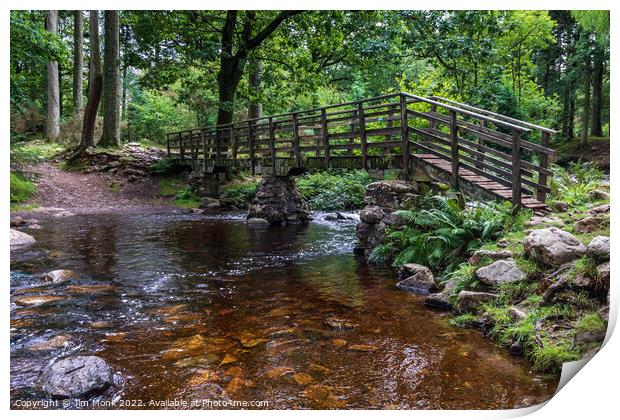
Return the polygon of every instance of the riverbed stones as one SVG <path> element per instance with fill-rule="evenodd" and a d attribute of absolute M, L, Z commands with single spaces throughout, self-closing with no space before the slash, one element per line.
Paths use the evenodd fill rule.
<path fill-rule="evenodd" d="M 610 258 L 610 238 L 606 236 L 595 236 L 587 246 L 587 255 L 596 259 L 600 261 Z"/>
<path fill-rule="evenodd" d="M 78 277 L 76 273 L 70 270 L 58 269 L 60 270 L 55 270 L 39 275 L 39 278 L 44 282 L 54 284 L 58 284 L 65 283 Z"/>
<path fill-rule="evenodd" d="M 397 283 L 397 287 L 405 291 L 414 293 L 427 295 L 437 290 L 437 286 L 432 273 L 428 268 L 422 265 L 412 263 L 403 265 L 399 271 L 398 276 L 402 280 Z"/>
<path fill-rule="evenodd" d="M 425 298 L 424 304 L 428 307 L 445 310 L 452 310 L 452 305 L 449 299 L 448 294 L 441 292 L 439 293 L 433 293 L 429 295 Z"/>
<path fill-rule="evenodd" d="M 10 248 L 16 248 L 25 247 L 35 243 L 35 238 L 23 232 L 14 229 L 10 229 Z"/>
<path fill-rule="evenodd" d="M 209 197 L 202 197 L 201 200 L 201 208 L 207 210 L 213 210 L 218 209 L 222 206 L 220 200 L 215 198 Z"/>
<path fill-rule="evenodd" d="M 21 306 L 36 306 L 51 302 L 62 300 L 65 298 L 58 296 L 44 295 L 39 296 L 27 296 L 16 298 L 14 302 Z"/>
<path fill-rule="evenodd" d="M 60 398 L 82 397 L 92 393 L 104 390 L 113 383 L 113 376 L 112 371 L 108 364 L 102 358 L 95 356 L 73 356 L 54 361 L 44 369 L 38 381 L 43 391 L 52 396 Z"/>
<path fill-rule="evenodd" d="M 460 311 L 470 312 L 477 313 L 481 306 L 486 303 L 491 302 L 496 299 L 499 295 L 493 293 L 470 291 L 461 291 L 457 297 L 457 306 Z"/>
<path fill-rule="evenodd" d="M 526 254 L 538 262 L 554 267 L 558 267 L 584 255 L 586 251 L 586 246 L 582 243 L 570 233 L 555 227 L 533 230 L 526 238 L 524 242 L 524 249 Z"/>
<path fill-rule="evenodd" d="M 23 225 L 27 223 L 26 222 L 22 217 L 18 216 L 16 216 L 10 220 L 10 226 L 13 227 L 18 227 Z"/>
<path fill-rule="evenodd" d="M 300 223 L 306 223 L 311 219 L 309 209 L 306 203 L 295 187 L 295 182 L 293 177 L 263 177 L 258 187 L 255 199 L 249 208 L 248 219 L 257 218 L 261 218 L 266 220 L 271 224 L 276 225 Z"/>
<path fill-rule="evenodd" d="M 58 335 L 49 339 L 37 342 L 28 346 L 28 350 L 33 351 L 46 351 L 64 347 L 68 346 L 71 342 L 70 338 L 65 335 Z"/>
<path fill-rule="evenodd" d="M 269 221 L 263 218 L 260 218 L 255 217 L 247 219 L 246 223 L 249 225 L 259 226 L 260 225 L 268 225 L 270 224 Z"/>
<path fill-rule="evenodd" d="M 512 251 L 506 250 L 493 251 L 491 250 L 477 250 L 468 260 L 469 264 L 474 265 L 479 264 L 482 260 L 486 258 L 490 259 L 494 261 L 508 259 L 513 257 Z"/>
<path fill-rule="evenodd" d="M 489 265 L 476 270 L 476 275 L 480 282 L 488 286 L 496 287 L 502 284 L 518 282 L 524 280 L 526 277 L 525 273 L 520 269 L 519 269 L 514 260 L 510 259 L 511 260 L 499 260 Z"/>
<path fill-rule="evenodd" d="M 600 216 L 590 216 L 576 222 L 573 227 L 574 231 L 578 233 L 590 233 L 602 227 L 605 222 L 604 218 Z"/>

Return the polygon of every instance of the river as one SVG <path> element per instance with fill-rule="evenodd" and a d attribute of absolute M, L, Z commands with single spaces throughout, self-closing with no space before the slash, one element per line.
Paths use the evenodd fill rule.
<path fill-rule="evenodd" d="M 271 409 L 318 408 L 479 409 L 515 408 L 540 403 L 552 396 L 558 380 L 535 373 L 526 361 L 512 356 L 479 333 L 450 326 L 448 314 L 425 308 L 421 297 L 402 292 L 394 286 L 396 275 L 391 269 L 369 266 L 352 254 L 355 238 L 355 222 L 324 222 L 319 214 L 309 226 L 271 227 L 247 227 L 242 214 L 233 213 L 215 216 L 153 212 L 142 214 L 88 214 L 62 218 L 39 218 L 42 229 L 34 232 L 37 244 L 11 253 L 11 402 L 45 398 L 35 385 L 40 371 L 51 358 L 67 355 L 100 355 L 115 371 L 115 385 L 92 400 L 98 402 L 134 401 L 133 406 L 152 408 L 164 400 L 207 400 L 262 401 Z M 32 275 L 54 269 L 71 269 L 80 277 L 61 285 L 45 285 Z M 14 301 L 25 296 L 46 296 L 47 303 L 19 306 Z M 59 336 L 66 338 L 65 346 L 47 348 L 46 341 Z"/>

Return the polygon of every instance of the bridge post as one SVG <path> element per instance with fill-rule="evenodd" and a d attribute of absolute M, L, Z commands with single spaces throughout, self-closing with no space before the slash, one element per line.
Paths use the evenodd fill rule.
<path fill-rule="evenodd" d="M 368 159 L 366 128 L 364 110 L 362 102 L 358 102 L 358 116 L 360 135 L 361 146 L 362 164 L 363 169 L 367 170 L 368 168 L 367 157 Z"/>
<path fill-rule="evenodd" d="M 169 158 L 171 154 L 170 141 L 170 133 L 166 133 L 166 137 L 167 151 L 167 155 Z"/>
<path fill-rule="evenodd" d="M 183 140 L 181 133 L 180 132 L 178 133 L 179 139 L 179 146 L 180 158 L 182 162 L 184 159 L 185 152 Z"/>
<path fill-rule="evenodd" d="M 456 111 L 452 110 L 450 112 L 450 131 L 452 170 L 451 184 L 454 189 L 458 191 L 459 183 L 459 179 L 458 177 L 460 164 L 459 160 L 458 137 L 458 131 L 457 116 Z"/>
<path fill-rule="evenodd" d="M 299 135 L 298 112 L 297 114 L 296 112 L 292 114 L 293 126 L 293 143 L 294 157 L 295 167 L 299 168 L 301 165 L 300 142 Z"/>
<path fill-rule="evenodd" d="M 478 155 L 476 167 L 481 170 L 483 170 L 484 169 L 483 164 L 485 160 L 485 154 L 479 148 L 478 150 L 479 154 Z M 485 146 L 485 141 L 480 135 L 478 138 L 478 145 L 483 146 Z M 480 119 L 480 126 L 484 128 L 486 127 L 486 121 L 482 119 Z"/>
<path fill-rule="evenodd" d="M 541 151 L 540 156 L 540 166 L 545 169 L 549 168 L 548 167 L 549 161 L 547 153 Z M 545 131 L 541 131 L 541 145 L 548 148 L 550 141 L 550 134 Z M 547 185 L 547 175 L 539 171 L 538 180 L 538 184 L 545 186 Z M 538 189 L 537 194 L 537 199 L 543 203 L 545 202 L 546 198 L 546 192 Z"/>
<path fill-rule="evenodd" d="M 253 175 L 255 174 L 254 157 L 253 134 L 252 120 L 248 120 L 248 140 L 249 156 L 250 162 L 251 172 Z"/>
<path fill-rule="evenodd" d="M 215 139 L 215 166 L 220 166 L 221 162 L 220 163 L 221 157 L 221 139 L 220 128 L 216 126 Z"/>
<path fill-rule="evenodd" d="M 401 149 L 403 161 L 403 168 L 405 177 L 408 177 L 409 173 L 410 147 L 409 138 L 408 115 L 407 110 L 407 99 L 405 95 L 401 94 L 400 97 L 401 119 L 401 140 L 402 144 Z"/>
<path fill-rule="evenodd" d="M 321 108 L 321 132 L 324 150 L 324 154 L 325 164 L 326 169 L 329 168 L 330 157 L 330 153 L 329 138 L 328 129 L 327 112 L 325 108 Z"/>
<path fill-rule="evenodd" d="M 521 207 L 521 132 L 518 130 L 513 128 L 512 133 L 512 199 L 514 211 L 515 213 L 519 211 Z"/>
<path fill-rule="evenodd" d="M 231 158 L 234 164 L 235 162 L 236 164 L 237 156 L 237 147 L 238 135 L 236 127 L 235 128 L 234 125 L 231 128 Z"/>
<path fill-rule="evenodd" d="M 270 116 L 268 121 L 269 127 L 269 142 L 271 161 L 272 173 L 274 177 L 276 173 L 276 158 L 275 135 L 275 126 L 273 121 L 273 117 Z"/>

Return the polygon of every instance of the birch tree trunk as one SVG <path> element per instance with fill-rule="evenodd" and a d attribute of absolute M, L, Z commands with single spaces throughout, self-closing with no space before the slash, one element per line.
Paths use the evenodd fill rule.
<path fill-rule="evenodd" d="M 59 136 L 60 115 L 60 103 L 59 82 L 58 61 L 52 61 L 47 63 L 47 105 L 46 128 L 46 138 L 51 140 Z M 47 20 L 46 29 L 53 34 L 57 34 L 58 28 L 58 10 L 50 10 L 47 14 Z"/>

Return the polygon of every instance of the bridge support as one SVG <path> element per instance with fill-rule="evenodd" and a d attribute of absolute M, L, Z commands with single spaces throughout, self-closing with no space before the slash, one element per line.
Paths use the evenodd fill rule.
<path fill-rule="evenodd" d="M 219 197 L 220 187 L 226 180 L 226 173 L 204 173 L 200 172 L 190 174 L 190 186 L 193 192 L 200 197 Z"/>
<path fill-rule="evenodd" d="M 310 219 L 309 209 L 303 198 L 296 189 L 293 176 L 284 176 L 280 177 L 264 176 L 258 187 L 255 200 L 250 206 L 247 219 L 258 218 L 267 220 L 270 224 L 277 225 L 296 223 L 307 223 Z"/>

